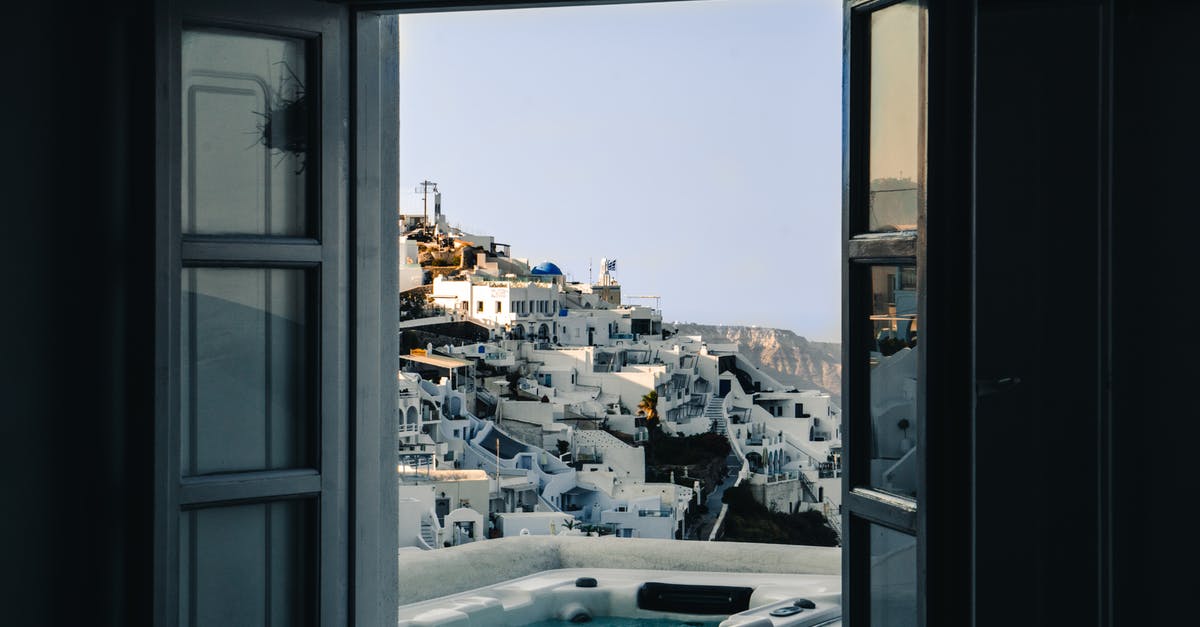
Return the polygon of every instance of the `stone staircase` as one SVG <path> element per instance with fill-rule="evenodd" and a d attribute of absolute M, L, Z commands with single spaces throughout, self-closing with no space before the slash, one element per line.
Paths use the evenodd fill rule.
<path fill-rule="evenodd" d="M 420 531 L 420 537 L 427 545 L 433 548 L 438 548 L 436 533 L 431 523 L 427 521 L 422 521 Z"/>
<path fill-rule="evenodd" d="M 714 395 L 708 402 L 704 410 L 703 416 L 710 421 L 711 426 L 711 431 L 724 435 L 727 431 L 727 421 L 723 411 L 723 405 L 724 399 Z"/>

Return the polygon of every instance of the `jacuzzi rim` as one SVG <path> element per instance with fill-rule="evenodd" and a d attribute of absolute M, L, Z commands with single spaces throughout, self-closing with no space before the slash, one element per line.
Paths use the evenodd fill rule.
<path fill-rule="evenodd" d="M 429 615 L 445 612 L 475 617 L 498 611 L 511 616 L 510 612 L 527 612 L 530 604 L 541 605 L 565 590 L 581 590 L 573 585 L 580 575 L 598 578 L 601 590 L 611 587 L 609 593 L 628 596 L 643 584 L 653 581 L 686 584 L 720 584 L 739 583 L 767 596 L 751 606 L 749 611 L 777 602 L 773 597 L 806 596 L 841 605 L 841 576 L 825 574 L 736 572 L 584 567 L 570 567 L 545 570 L 468 590 L 398 606 L 400 625 L 420 625 L 463 624 L 456 620 L 443 623 Z M 609 614 L 594 606 L 588 612 L 597 611 L 594 616 L 610 616 L 630 618 L 661 618 L 678 620 L 708 622 L 726 620 L 725 616 L 663 612 L 635 608 L 616 610 Z M 555 613 L 539 616 L 536 620 L 554 619 Z M 510 625 L 521 625 L 529 622 L 503 622 Z M 534 619 L 526 616 L 522 621 Z"/>
<path fill-rule="evenodd" d="M 512 584 L 559 573 L 580 573 L 580 576 L 595 576 L 595 573 L 653 573 L 662 577 L 676 576 L 689 577 L 694 576 L 717 575 L 739 578 L 778 577 L 801 578 L 810 578 L 835 583 L 836 593 L 841 595 L 841 575 L 794 573 L 743 572 L 713 570 L 713 571 L 652 569 L 636 569 L 593 567 L 571 567 L 565 568 L 549 569 L 475 588 L 398 606 L 401 611 L 410 610 L 422 605 L 433 605 L 459 597 L 479 596 L 484 591 L 504 585 Z M 563 578 L 563 584 L 572 583 L 578 576 L 569 579 Z M 638 583 L 645 583 L 653 579 L 643 579 Z M 602 586 L 604 581 L 596 576 Z"/>

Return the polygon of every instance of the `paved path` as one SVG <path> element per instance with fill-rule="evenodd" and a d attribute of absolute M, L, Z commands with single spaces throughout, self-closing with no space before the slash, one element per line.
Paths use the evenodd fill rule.
<path fill-rule="evenodd" d="M 722 497 L 726 488 L 733 485 L 742 466 L 732 451 L 726 459 L 727 473 L 723 481 L 706 497 L 705 502 L 709 512 L 701 515 L 700 519 L 689 534 L 688 539 L 707 540 L 722 507 Z"/>

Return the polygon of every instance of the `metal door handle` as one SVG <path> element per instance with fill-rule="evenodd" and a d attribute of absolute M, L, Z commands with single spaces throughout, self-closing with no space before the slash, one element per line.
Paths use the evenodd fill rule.
<path fill-rule="evenodd" d="M 1014 376 L 1008 376 L 995 379 L 983 380 L 977 380 L 977 397 L 983 397 L 993 395 L 1010 389 L 1021 383 L 1021 378 Z"/>

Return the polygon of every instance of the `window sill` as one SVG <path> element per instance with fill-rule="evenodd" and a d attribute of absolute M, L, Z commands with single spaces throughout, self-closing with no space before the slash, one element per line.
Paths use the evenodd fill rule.
<path fill-rule="evenodd" d="M 906 259 L 915 258 L 917 249 L 917 231 L 898 231 L 894 232 L 861 234 L 849 239 L 849 259 L 854 260 L 865 260 Z"/>

